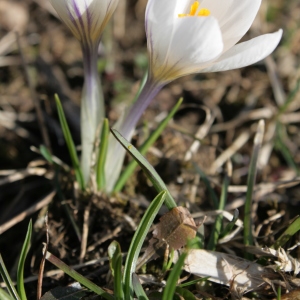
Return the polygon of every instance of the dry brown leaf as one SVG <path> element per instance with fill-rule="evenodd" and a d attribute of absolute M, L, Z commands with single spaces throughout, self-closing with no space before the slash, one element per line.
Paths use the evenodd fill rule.
<path fill-rule="evenodd" d="M 160 219 L 160 223 L 156 227 L 153 233 L 154 238 L 163 241 L 168 244 L 170 248 L 175 250 L 179 249 L 185 245 L 188 239 L 191 239 L 195 237 L 197 228 L 195 222 L 187 208 L 181 207 L 176 207 L 164 215 Z"/>
<path fill-rule="evenodd" d="M 159 252 L 168 245 L 170 250 L 172 249 L 177 250 L 186 245 L 187 240 L 195 237 L 196 235 L 197 227 L 195 222 L 187 208 L 181 207 L 175 207 L 170 211 L 163 215 L 160 219 L 160 223 L 156 225 L 156 227 L 153 233 L 153 237 L 150 239 L 149 244 L 143 256 L 139 260 L 137 266 L 137 270 L 144 264 L 148 261 L 154 259 L 159 256 Z"/>

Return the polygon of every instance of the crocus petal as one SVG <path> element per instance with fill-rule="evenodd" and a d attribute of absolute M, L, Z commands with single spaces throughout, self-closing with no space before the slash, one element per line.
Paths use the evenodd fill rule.
<path fill-rule="evenodd" d="M 50 0 L 53 6 L 62 20 L 70 29 L 76 38 L 85 44 L 97 43 L 99 40 L 106 24 L 110 18 L 116 7 L 118 3 L 118 0 Z"/>
<path fill-rule="evenodd" d="M 200 70 L 201 73 L 206 72 L 211 72 L 224 71 L 244 67 L 257 62 L 263 59 L 271 53 L 275 49 L 281 39 L 282 33 L 281 29 L 275 33 L 262 35 L 245 42 L 236 45 L 227 51 L 218 58 L 212 65 Z"/>
<path fill-rule="evenodd" d="M 223 52 L 223 45 L 221 32 L 216 19 L 212 17 L 201 17 L 173 18 L 173 24 L 168 26 L 160 24 L 160 29 L 158 29 L 156 19 L 152 19 L 147 16 L 147 26 L 148 48 L 150 55 L 150 74 L 156 81 L 167 82 L 177 78 L 194 72 L 212 60 L 217 58 Z"/>
<path fill-rule="evenodd" d="M 221 30 L 223 38 L 224 48 L 224 52 L 226 51 L 234 45 L 243 37 L 250 27 L 253 22 L 261 4 L 261 0 L 229 0 L 225 1 L 215 0 L 205 0 L 201 3 L 201 7 L 204 7 L 210 10 L 212 16 L 213 16 L 218 20 Z"/>

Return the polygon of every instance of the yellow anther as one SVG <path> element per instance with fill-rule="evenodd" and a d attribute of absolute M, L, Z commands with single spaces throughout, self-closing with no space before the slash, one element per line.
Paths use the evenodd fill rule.
<path fill-rule="evenodd" d="M 191 5 L 190 14 L 188 15 L 192 16 L 196 16 L 195 15 L 199 6 L 199 2 L 197 1 L 196 1 Z"/>
<path fill-rule="evenodd" d="M 202 10 L 201 8 L 197 15 L 200 16 L 209 16 L 210 15 L 210 11 L 208 9 L 204 8 Z"/>
<path fill-rule="evenodd" d="M 204 8 L 201 9 L 197 12 L 198 9 L 200 4 L 198 3 L 200 2 L 196 1 L 191 5 L 190 12 L 187 14 L 183 14 L 185 13 L 178 14 L 178 17 L 182 17 L 195 16 L 208 16 L 210 15 L 210 11 L 208 9 Z"/>

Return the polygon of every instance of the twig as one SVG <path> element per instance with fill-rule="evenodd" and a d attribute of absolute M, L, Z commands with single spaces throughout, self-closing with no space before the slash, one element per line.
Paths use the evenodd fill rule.
<path fill-rule="evenodd" d="M 39 202 L 30 207 L 15 217 L 9 221 L 0 226 L 0 234 L 1 234 L 15 225 L 23 220 L 28 216 L 32 214 L 40 209 L 52 201 L 53 198 L 56 193 L 57 192 L 53 191 L 50 193 Z"/>
<path fill-rule="evenodd" d="M 87 242 L 89 230 L 89 220 L 91 205 L 92 202 L 90 201 L 88 205 L 86 207 L 84 211 L 84 218 L 82 234 L 81 247 L 81 251 L 79 261 L 82 263 L 86 253 L 87 247 Z"/>
<path fill-rule="evenodd" d="M 37 300 L 41 300 L 40 299 L 42 296 L 42 285 L 44 269 L 46 257 L 46 254 L 48 250 L 49 240 L 49 236 L 48 219 L 48 214 L 47 212 L 45 219 L 46 232 L 46 236 L 45 251 L 43 252 L 43 256 L 41 262 L 38 276 L 37 293 Z"/>

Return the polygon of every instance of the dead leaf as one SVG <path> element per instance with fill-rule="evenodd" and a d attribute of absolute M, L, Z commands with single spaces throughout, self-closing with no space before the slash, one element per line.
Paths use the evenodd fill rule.
<path fill-rule="evenodd" d="M 142 257 L 138 261 L 136 269 L 137 270 L 144 264 L 149 261 L 158 257 L 159 257 L 160 251 L 164 249 L 168 245 L 170 250 L 172 249 L 177 250 L 186 245 L 187 240 L 195 237 L 196 235 L 197 227 L 195 222 L 187 208 L 181 207 L 175 207 L 170 211 L 163 215 L 160 219 L 160 223 L 156 225 L 156 227 L 153 233 L 153 237 L 150 239 L 149 244 Z"/>
<path fill-rule="evenodd" d="M 178 250 L 185 245 L 188 239 L 193 239 L 196 235 L 197 227 L 194 220 L 191 215 L 187 208 L 181 207 L 176 207 L 164 215 L 160 219 L 160 223 L 158 224 L 153 232 L 154 237 L 159 240 L 165 241 L 165 243 L 169 245 L 170 249 Z"/>

